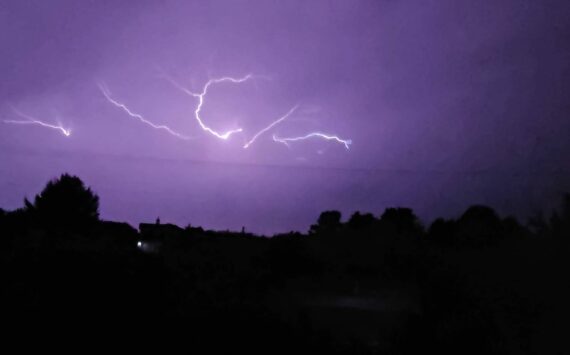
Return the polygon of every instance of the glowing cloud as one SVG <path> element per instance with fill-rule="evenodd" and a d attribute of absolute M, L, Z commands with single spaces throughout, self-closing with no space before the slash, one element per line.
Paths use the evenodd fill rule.
<path fill-rule="evenodd" d="M 304 136 L 294 137 L 281 138 L 273 134 L 273 140 L 276 142 L 282 143 L 289 147 L 289 142 L 292 142 L 306 140 L 312 138 L 319 138 L 327 140 L 335 141 L 338 143 L 343 144 L 348 151 L 350 145 L 353 142 L 350 140 L 343 140 L 337 136 L 324 134 L 319 132 L 313 132 Z"/>
<path fill-rule="evenodd" d="M 64 136 L 69 137 L 71 134 L 71 130 L 65 128 L 60 124 L 56 125 L 47 123 L 35 118 L 25 114 L 14 108 L 12 108 L 13 112 L 25 120 L 4 120 L 4 123 L 10 124 L 25 125 L 38 125 L 43 127 L 60 131 Z"/>
<path fill-rule="evenodd" d="M 103 84 L 98 84 L 99 88 L 104 96 L 108 102 L 121 109 L 125 112 L 131 117 L 137 119 L 143 123 L 153 128 L 153 129 L 162 130 L 177 138 L 185 140 L 189 140 L 193 138 L 179 133 L 173 130 L 169 127 L 165 125 L 158 125 L 148 120 L 141 115 L 132 111 L 124 104 L 115 100 L 111 96 L 109 89 Z"/>

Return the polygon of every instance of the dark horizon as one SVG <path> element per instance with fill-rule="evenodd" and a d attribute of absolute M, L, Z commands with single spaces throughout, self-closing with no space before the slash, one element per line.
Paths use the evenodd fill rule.
<path fill-rule="evenodd" d="M 511 219 L 524 228 L 533 228 L 538 219 L 544 219 L 545 223 L 549 220 L 550 216 L 554 216 L 562 211 L 559 210 L 567 207 L 563 204 L 569 201 L 570 193 L 567 192 L 560 195 L 556 204 L 551 210 L 535 210 L 534 213 L 521 220 L 517 216 L 509 214 L 503 214 L 493 206 L 476 203 L 468 204 L 466 208 L 452 216 L 439 215 L 428 221 L 423 220 L 414 209 L 409 206 L 395 204 L 388 206 L 382 211 L 377 211 L 357 210 L 347 214 L 342 211 L 332 208 L 326 208 L 320 211 L 318 215 L 313 219 L 306 229 L 290 229 L 269 234 L 256 232 L 255 228 L 249 228 L 243 223 L 239 228 L 231 229 L 217 229 L 195 223 L 189 221 L 178 223 L 162 218 L 160 213 L 154 218 L 144 221 L 133 222 L 126 220 L 107 219 L 99 210 L 100 206 L 106 204 L 101 201 L 98 191 L 88 184 L 84 185 L 97 196 L 100 205 L 98 205 L 98 217 L 103 222 L 126 224 L 138 230 L 140 225 L 148 225 L 157 224 L 170 225 L 182 228 L 199 228 L 212 233 L 220 232 L 241 233 L 247 232 L 248 235 L 264 237 L 280 236 L 290 234 L 296 234 L 301 235 L 309 233 L 316 220 L 323 212 L 332 211 L 339 213 L 339 222 L 345 224 L 349 225 L 352 219 L 359 215 L 367 215 L 375 218 L 379 218 L 387 211 L 394 209 L 409 209 L 414 215 L 421 227 L 427 230 L 436 223 L 441 220 L 450 221 L 456 221 L 461 219 L 470 210 L 474 208 L 482 207 L 491 209 L 496 214 L 497 218 L 505 220 Z M 32 196 L 41 196 L 41 192 L 37 190 L 34 194 L 23 196 L 20 205 L 13 208 L 5 208 L 0 205 L 0 211 L 7 213 L 19 213 L 26 210 L 28 201 L 33 201 Z M 47 181 L 50 183 L 56 183 L 63 177 L 68 176 L 78 179 L 80 178 L 68 173 L 64 173 L 57 177 Z M 204 164 L 217 164 L 210 162 L 200 162 Z"/>
<path fill-rule="evenodd" d="M 230 204 L 214 214 L 212 218 L 218 223 L 201 223 L 199 218 L 191 215 L 185 216 L 186 210 L 174 211 L 172 206 L 161 211 L 158 205 L 149 213 L 145 213 L 144 219 L 121 217 L 126 211 L 121 211 L 125 204 L 116 206 L 112 209 L 113 213 L 106 212 L 108 206 L 106 193 L 101 195 L 100 191 L 112 191 L 115 198 L 121 199 L 128 190 L 122 191 L 116 186 L 105 186 L 100 189 L 86 181 L 98 195 L 102 196 L 101 215 L 103 219 L 111 221 L 126 222 L 136 227 L 141 223 L 149 223 L 160 217 L 162 221 L 183 227 L 187 225 L 201 226 L 207 229 L 238 231 L 245 227 L 248 232 L 269 236 L 293 231 L 303 233 L 309 230 L 310 226 L 323 210 L 338 210 L 342 213 L 343 219 L 348 219 L 354 212 L 371 213 L 376 216 L 380 216 L 385 209 L 395 207 L 407 207 L 413 209 L 420 219 L 423 225 L 428 226 L 438 218 L 453 219 L 459 218 L 470 206 L 477 205 L 491 206 L 503 217 L 515 217 L 521 224 L 525 225 L 532 219 L 539 215 L 550 215 L 559 207 L 563 197 L 567 191 L 554 191 L 551 196 L 536 196 L 537 200 L 549 202 L 541 204 L 531 200 L 524 200 L 529 194 L 522 194 L 518 200 L 505 201 L 501 204 L 493 204 L 493 198 L 475 198 L 471 201 L 465 199 L 456 199 L 453 205 L 454 209 L 449 208 L 443 209 L 436 204 L 441 200 L 435 200 L 430 210 L 416 208 L 413 204 L 398 203 L 395 199 L 384 203 L 376 209 L 350 209 L 344 208 L 337 202 L 322 206 L 320 209 L 315 208 L 315 213 L 303 216 L 303 222 L 289 227 L 283 224 L 281 228 L 275 228 L 275 217 L 280 215 L 271 211 L 259 211 L 253 220 L 247 218 L 245 222 L 237 219 L 230 224 L 219 216 L 234 210 Z M 197 166 L 201 169 L 239 170 L 243 164 L 234 165 L 222 162 L 202 161 L 183 161 L 153 157 L 118 157 L 110 156 L 124 165 L 124 160 L 129 160 L 129 164 L 146 163 L 153 161 L 163 164 Z M 353 179 L 356 171 L 339 168 L 323 167 L 305 167 L 301 168 L 290 166 L 257 165 L 251 164 L 248 168 L 263 171 L 286 170 L 294 168 L 299 172 L 309 174 L 324 170 L 325 174 L 332 170 L 338 174 L 350 174 Z M 463 176 L 482 175 L 489 175 L 493 176 L 502 175 L 505 182 L 509 182 L 518 175 L 527 176 L 540 176 L 544 174 L 521 174 L 510 172 L 501 173 L 493 172 L 451 173 L 443 171 L 434 171 L 429 175 L 459 175 Z M 22 207 L 22 201 L 33 196 L 46 181 L 57 178 L 59 174 L 37 183 L 38 187 L 14 199 L 14 203 L 8 206 L 0 206 L 5 210 L 14 210 Z M 381 175 L 396 175 L 401 182 L 401 175 L 415 175 L 413 171 L 368 171 L 363 169 L 360 173 L 364 175 L 376 174 Z M 564 180 L 565 172 L 559 172 L 560 178 Z M 143 199 L 148 202 L 148 195 L 144 195 Z M 90 155 L 82 153 L 83 157 Z"/>

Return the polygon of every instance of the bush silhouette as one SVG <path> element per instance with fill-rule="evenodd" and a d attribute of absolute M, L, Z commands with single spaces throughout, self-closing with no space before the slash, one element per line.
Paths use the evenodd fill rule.
<path fill-rule="evenodd" d="M 50 181 L 45 187 L 40 194 L 36 195 L 33 204 L 26 200 L 26 209 L 32 213 L 42 225 L 53 227 L 74 227 L 89 226 L 99 220 L 99 198 L 90 188 L 86 188 L 83 182 L 78 177 L 64 174 L 60 178 Z"/>

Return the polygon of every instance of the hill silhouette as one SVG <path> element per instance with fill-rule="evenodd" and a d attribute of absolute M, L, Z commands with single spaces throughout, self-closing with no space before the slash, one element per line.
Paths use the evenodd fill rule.
<path fill-rule="evenodd" d="M 209 349 L 263 351 L 286 354 L 293 351 L 335 353 L 415 353 L 435 350 L 439 353 L 488 354 L 564 353 L 563 325 L 568 318 L 568 283 L 564 272 L 570 265 L 570 195 L 565 195 L 561 208 L 548 218 L 538 215 L 525 226 L 512 217 L 503 218 L 488 206 L 472 206 L 456 219 L 438 219 L 425 227 L 410 208 L 389 208 L 380 214 L 356 212 L 344 222 L 339 211 L 324 211 L 306 233 L 292 232 L 267 238 L 245 232 L 211 231 L 189 225 L 184 228 L 171 224 L 143 223 L 136 229 L 125 223 L 99 220 L 99 197 L 76 176 L 64 175 L 52 181 L 32 200 L 13 212 L 0 209 L 0 264 L 3 272 L 0 308 L 4 317 L 25 320 L 53 318 L 87 322 L 97 319 L 119 319 L 168 322 L 181 320 L 178 331 L 193 334 L 193 350 L 200 344 Z"/>

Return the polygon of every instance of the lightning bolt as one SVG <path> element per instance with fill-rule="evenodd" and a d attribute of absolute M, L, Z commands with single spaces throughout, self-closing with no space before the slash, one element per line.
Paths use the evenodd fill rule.
<path fill-rule="evenodd" d="M 47 128 L 58 130 L 68 138 L 71 134 L 71 129 L 65 129 L 61 124 L 57 125 L 46 123 L 40 120 L 25 114 L 18 110 L 12 107 L 12 111 L 19 116 L 26 120 L 4 120 L 4 123 L 10 124 L 27 125 L 38 125 Z"/>
<path fill-rule="evenodd" d="M 98 86 L 104 96 L 110 103 L 126 112 L 129 116 L 134 118 L 151 127 L 158 130 L 163 130 L 171 135 L 180 139 L 189 140 L 193 138 L 181 134 L 173 130 L 169 127 L 165 125 L 157 125 L 143 117 L 143 116 L 130 110 L 126 105 L 112 98 L 109 89 L 103 84 L 99 84 Z"/>
<path fill-rule="evenodd" d="M 279 118 L 266 127 L 261 130 L 252 137 L 242 148 L 246 149 L 252 144 L 253 144 L 258 137 L 286 119 L 298 109 L 299 105 L 297 104 L 292 108 L 284 115 Z"/>
<path fill-rule="evenodd" d="M 227 83 L 239 84 L 244 82 L 253 78 L 253 74 L 248 74 L 240 78 L 226 77 L 211 79 L 203 86 L 202 91 L 198 93 L 191 91 L 179 84 L 169 77 L 165 76 L 166 79 L 177 88 L 188 95 L 198 99 L 198 103 L 194 111 L 194 116 L 201 128 L 203 130 L 222 140 L 227 140 L 232 134 L 243 132 L 243 128 L 239 128 L 221 133 L 214 130 L 205 124 L 203 119 L 200 114 L 209 88 L 214 84 Z"/>
<path fill-rule="evenodd" d="M 237 133 L 242 133 L 243 129 L 239 128 L 223 132 L 216 131 L 205 123 L 201 113 L 208 91 L 213 85 L 225 83 L 239 84 L 247 81 L 255 77 L 251 74 L 236 78 L 227 76 L 211 79 L 206 82 L 200 92 L 194 92 L 181 85 L 169 76 L 163 73 L 161 77 L 171 83 L 173 86 L 187 95 L 197 99 L 197 104 L 194 110 L 194 118 L 198 123 L 202 130 L 222 140 L 227 140 L 233 135 Z M 133 112 L 124 104 L 113 99 L 108 88 L 104 85 L 99 85 L 100 90 L 108 101 L 117 107 L 122 109 L 129 115 L 154 128 L 164 130 L 170 134 L 182 139 L 191 139 L 176 132 L 164 125 L 157 125 L 149 121 L 139 114 Z M 334 135 L 330 135 L 318 132 L 312 132 L 304 136 L 281 138 L 273 134 L 273 141 L 284 144 L 288 147 L 290 142 L 299 141 L 314 138 L 318 138 L 326 140 L 334 141 L 343 145 L 348 150 L 353 141 L 342 139 Z M 243 145 L 243 149 L 247 149 L 262 135 L 289 117 L 298 109 L 299 105 L 297 104 L 286 113 L 259 131 L 248 141 Z"/>
<path fill-rule="evenodd" d="M 285 144 L 287 146 L 289 146 L 289 142 L 299 141 L 308 139 L 313 138 L 319 138 L 327 140 L 335 141 L 338 143 L 343 144 L 348 151 L 350 145 L 353 142 L 350 140 L 345 140 L 333 135 L 328 135 L 323 133 L 317 132 L 313 132 L 304 136 L 294 137 L 283 138 L 279 138 L 277 135 L 273 135 L 273 141 Z"/>

